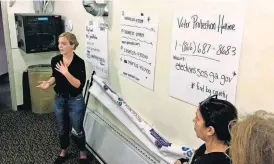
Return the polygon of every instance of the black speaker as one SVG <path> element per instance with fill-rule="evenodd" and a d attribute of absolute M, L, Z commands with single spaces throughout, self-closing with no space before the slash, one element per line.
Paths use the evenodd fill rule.
<path fill-rule="evenodd" d="M 57 51 L 58 49 L 58 37 L 64 30 L 63 22 L 61 18 L 61 15 L 35 14 L 25 14 L 15 13 L 15 18 L 17 30 L 18 48 L 20 48 L 27 53 L 43 52 L 52 51 Z"/>

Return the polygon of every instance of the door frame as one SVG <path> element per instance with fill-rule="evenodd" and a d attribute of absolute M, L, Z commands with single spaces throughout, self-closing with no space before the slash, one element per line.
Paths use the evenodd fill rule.
<path fill-rule="evenodd" d="M 17 111 L 17 106 L 16 89 L 15 84 L 14 69 L 12 57 L 12 50 L 11 46 L 10 33 L 8 17 L 8 9 L 7 9 L 9 1 L 1 1 L 1 6 L 2 16 L 3 26 L 4 36 L 6 51 L 8 67 L 9 79 L 10 83 L 10 87 L 12 106 L 12 110 Z"/>

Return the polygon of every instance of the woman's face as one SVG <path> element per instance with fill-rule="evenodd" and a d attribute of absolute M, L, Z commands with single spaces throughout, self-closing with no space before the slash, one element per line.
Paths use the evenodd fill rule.
<path fill-rule="evenodd" d="M 205 127 L 205 122 L 201 114 L 199 107 L 197 109 L 195 118 L 193 119 L 194 125 L 194 129 L 196 133 L 196 136 L 204 141 L 206 140 L 209 135 L 212 135 L 212 129 L 211 125 L 210 127 Z"/>
<path fill-rule="evenodd" d="M 64 55 L 68 54 L 72 52 L 73 52 L 74 48 L 74 45 L 71 45 L 68 39 L 66 38 L 68 37 L 60 37 L 58 43 L 59 41 L 58 47 L 60 51 L 61 54 Z"/>

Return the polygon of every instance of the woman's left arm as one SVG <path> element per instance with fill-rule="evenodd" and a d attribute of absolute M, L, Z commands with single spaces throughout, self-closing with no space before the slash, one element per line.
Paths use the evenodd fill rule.
<path fill-rule="evenodd" d="M 81 84 L 80 80 L 79 80 L 72 75 L 68 72 L 64 74 L 64 75 L 71 85 L 75 87 L 75 88 L 79 88 L 81 85 Z"/>
<path fill-rule="evenodd" d="M 64 75 L 71 85 L 75 87 L 75 88 L 79 88 L 80 86 L 84 85 L 86 76 L 85 71 L 85 65 L 83 64 L 79 65 L 80 69 L 78 73 L 79 75 L 76 77 L 72 76 L 68 70 L 68 66 L 67 68 L 62 62 L 56 64 L 56 68 L 55 69 Z"/>

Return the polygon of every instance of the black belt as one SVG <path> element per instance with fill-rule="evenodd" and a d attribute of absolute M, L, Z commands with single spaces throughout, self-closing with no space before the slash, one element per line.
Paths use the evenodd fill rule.
<path fill-rule="evenodd" d="M 68 94 L 60 93 L 56 93 L 56 95 L 62 98 L 74 98 L 78 96 L 79 95 L 81 94 L 72 95 L 74 94 Z"/>

